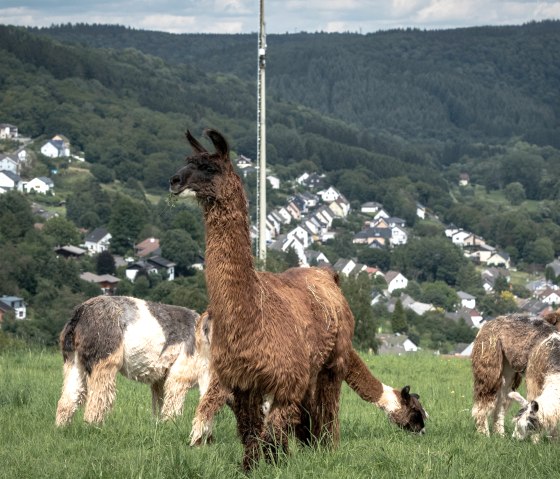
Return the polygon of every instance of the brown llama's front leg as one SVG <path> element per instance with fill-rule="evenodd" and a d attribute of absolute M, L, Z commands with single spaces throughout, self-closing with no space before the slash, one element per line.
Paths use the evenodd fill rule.
<path fill-rule="evenodd" d="M 234 399 L 232 407 L 234 413 L 236 417 L 238 433 L 242 442 L 244 449 L 242 463 L 242 467 L 245 472 L 249 472 L 258 464 L 260 457 L 261 440 L 265 436 L 264 429 L 264 416 L 262 408 L 263 398 L 259 395 L 247 391 L 233 390 Z"/>
<path fill-rule="evenodd" d="M 121 344 L 116 352 L 101 360 L 93 366 L 87 381 L 87 387 L 88 391 L 84 415 L 84 419 L 87 423 L 91 423 L 95 424 L 103 421 L 106 414 L 112 407 L 115 398 L 116 388 L 116 377 L 123 364 L 123 345 Z"/>

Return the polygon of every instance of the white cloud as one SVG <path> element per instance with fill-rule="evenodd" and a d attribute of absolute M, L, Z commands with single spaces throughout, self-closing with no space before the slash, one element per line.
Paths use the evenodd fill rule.
<path fill-rule="evenodd" d="M 550 18 L 560 18 L 560 0 L 348 0 L 265 0 L 265 14 L 267 33 L 278 33 L 302 31 L 356 31 L 368 32 L 400 27 L 437 28 L 500 24 L 518 24 Z M 255 0 L 162 0 L 156 2 L 149 0 L 89 0 L 83 3 L 72 0 L 4 0 L 3 5 L 10 4 L 9 8 L 0 8 L 0 23 L 33 26 L 44 26 L 72 22 L 118 24 L 136 28 L 174 32 L 250 33 L 258 30 L 259 2 Z"/>

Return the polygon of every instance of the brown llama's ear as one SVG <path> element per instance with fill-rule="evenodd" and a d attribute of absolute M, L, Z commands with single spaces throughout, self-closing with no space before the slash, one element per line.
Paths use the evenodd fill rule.
<path fill-rule="evenodd" d="M 190 144 L 193 149 L 198 153 L 207 153 L 207 151 L 192 135 L 189 130 L 187 130 L 186 135 L 186 137 Z"/>
<path fill-rule="evenodd" d="M 212 129 L 206 129 L 204 132 L 206 136 L 210 139 L 216 148 L 216 152 L 223 156 L 227 157 L 229 154 L 229 147 L 227 142 L 223 135 L 216 130 Z"/>

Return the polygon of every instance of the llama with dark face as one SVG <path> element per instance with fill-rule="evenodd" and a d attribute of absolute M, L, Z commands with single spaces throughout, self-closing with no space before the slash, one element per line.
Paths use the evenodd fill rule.
<path fill-rule="evenodd" d="M 129 379 L 150 384 L 152 393 L 152 410 L 164 420 L 181 414 L 185 395 L 190 388 L 198 384 L 203 397 L 209 382 L 209 329 L 206 317 L 201 317 L 194 311 L 181 307 L 150 302 L 130 297 L 110 296 L 100 296 L 89 299 L 77 307 L 72 318 L 65 326 L 59 338 L 64 361 L 64 380 L 62 394 L 57 407 L 56 424 L 61 427 L 70 421 L 79 406 L 85 402 L 84 420 L 89 423 L 101 423 L 114 402 L 116 390 L 116 376 L 119 372 Z"/>
<path fill-rule="evenodd" d="M 526 375 L 527 393 L 527 399 L 524 399 L 518 392 L 510 392 L 509 397 L 519 402 L 522 407 L 513 420 L 515 427 L 513 437 L 519 439 L 531 438 L 536 443 L 542 434 L 547 434 L 556 438 L 560 415 L 560 334 L 554 333 L 535 347 L 529 356 Z"/>
<path fill-rule="evenodd" d="M 555 312 L 544 320 L 525 314 L 515 314 L 499 317 L 484 324 L 475 339 L 472 354 L 472 369 L 474 384 L 474 401 L 472 413 L 478 432 L 489 436 L 492 424 L 496 433 L 504 435 L 504 420 L 510 401 L 509 392 L 518 388 L 527 367 L 529 356 L 533 349 L 546 338 L 557 331 L 551 323 L 560 324 L 555 321 L 557 317 Z M 490 417 L 491 425 L 487 422 Z"/>

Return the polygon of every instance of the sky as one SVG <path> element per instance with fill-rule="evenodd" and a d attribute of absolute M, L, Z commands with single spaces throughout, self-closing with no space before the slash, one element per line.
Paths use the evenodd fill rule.
<path fill-rule="evenodd" d="M 515 25 L 547 19 L 560 19 L 560 0 L 298 0 L 265 0 L 265 29 L 267 33 L 326 32 L 343 32 L 366 33 L 399 28 L 443 29 L 485 25 Z M 259 0 L 43 0 L 0 0 L 0 24 L 41 27 L 67 23 L 116 24 L 144 30 L 151 30 L 175 33 L 250 33 L 259 31 Z"/>

